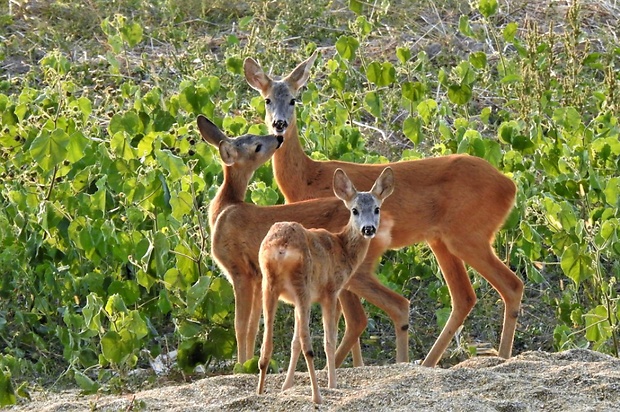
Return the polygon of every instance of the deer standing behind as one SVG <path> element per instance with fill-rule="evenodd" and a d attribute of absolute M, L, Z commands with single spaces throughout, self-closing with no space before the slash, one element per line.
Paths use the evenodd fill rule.
<path fill-rule="evenodd" d="M 440 157 L 390 163 L 399 186 L 385 204 L 382 211 L 391 213 L 394 223 L 390 235 L 389 249 L 396 249 L 426 240 L 436 257 L 449 290 L 452 304 L 451 314 L 439 336 L 423 362 L 424 366 L 435 366 L 476 302 L 476 296 L 465 267 L 466 262 L 477 271 L 499 292 L 505 307 L 499 355 L 504 358 L 510 358 L 523 289 L 523 282 L 494 253 L 492 242 L 513 206 L 516 192 L 515 184 L 484 159 L 465 155 L 451 155 Z M 315 161 L 304 153 L 298 133 L 295 107 L 297 92 L 307 82 L 311 68 L 317 56 L 316 52 L 284 78 L 275 80 L 268 76 L 254 59 L 247 58 L 244 63 L 245 77 L 250 86 L 260 92 L 265 101 L 266 114 L 265 121 L 273 134 L 285 136 L 284 144 L 274 156 L 272 164 L 278 186 L 288 203 L 333 196 L 331 189 L 331 177 L 337 168 L 343 169 L 358 188 L 364 189 L 370 186 L 386 165 L 382 164 L 359 164 L 337 161 Z M 401 297 L 380 284 L 373 275 L 380 250 L 370 250 L 365 260 L 346 288 L 386 311 L 395 323 L 397 351 L 396 361 L 408 360 L 407 334 L 408 307 Z M 341 300 L 347 295 L 350 301 L 343 309 L 344 315 L 359 323 L 356 327 L 348 327 L 336 356 L 338 365 L 359 337 L 348 335 L 365 328 L 366 317 L 360 302 L 349 295 L 341 294 Z M 375 287 L 367 288 L 374 280 Z"/>
<path fill-rule="evenodd" d="M 296 221 L 309 228 L 324 228 L 333 232 L 340 231 L 347 223 L 350 214 L 341 201 L 335 197 L 312 200 L 293 204 L 262 207 L 244 202 L 248 183 L 256 169 L 269 160 L 282 143 L 282 137 L 246 135 L 236 138 L 228 138 L 207 118 L 201 115 L 196 119 L 199 131 L 206 142 L 218 148 L 223 165 L 223 182 L 209 207 L 209 223 L 211 230 L 211 254 L 233 286 L 235 301 L 235 331 L 237 343 L 237 361 L 242 364 L 253 357 L 262 306 L 261 289 L 262 277 L 259 267 L 258 256 L 261 242 L 273 224 L 282 221 Z M 377 235 L 371 242 L 369 250 L 382 254 L 390 240 Z M 382 215 L 382 227 L 389 228 L 391 221 L 388 213 Z M 346 332 L 354 322 L 345 315 Z M 341 302 L 343 309 L 351 302 L 345 300 Z M 361 331 L 347 333 L 356 336 Z"/>
<path fill-rule="evenodd" d="M 293 386 L 295 367 L 302 349 L 310 376 L 313 402 L 322 403 L 313 362 L 314 357 L 309 328 L 311 304 L 317 302 L 321 304 L 324 329 L 324 343 L 327 365 L 329 388 L 336 388 L 335 355 L 337 335 L 337 301 L 340 291 L 364 259 L 372 237 L 380 231 L 380 208 L 383 202 L 393 191 L 394 181 L 392 170 L 388 167 L 383 171 L 369 192 L 358 192 L 343 170 L 337 168 L 333 177 L 333 190 L 336 196 L 343 201 L 350 213 L 349 223 L 338 233 L 332 233 L 323 229 L 305 229 L 301 224 L 294 222 L 280 222 L 273 225 L 262 242 L 259 253 L 259 262 L 263 277 L 263 314 L 265 321 L 264 335 L 259 364 L 260 373 L 258 395 L 264 391 L 266 372 L 272 355 L 274 318 L 279 298 L 295 306 L 295 324 L 291 349 L 291 357 L 283 390 Z"/>

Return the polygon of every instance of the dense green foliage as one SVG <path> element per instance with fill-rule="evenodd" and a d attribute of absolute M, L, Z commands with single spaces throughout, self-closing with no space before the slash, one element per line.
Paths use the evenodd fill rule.
<path fill-rule="evenodd" d="M 480 0 L 473 6 L 450 4 L 462 11 L 459 19 L 442 25 L 444 38 L 420 48 L 428 32 L 410 33 L 407 29 L 421 26 L 403 14 L 401 2 L 319 1 L 288 2 L 285 8 L 266 1 L 229 5 L 222 1 L 131 0 L 117 1 L 30 2 L 17 0 L 0 5 L 0 158 L 0 405 L 15 403 L 16 396 L 27 396 L 27 377 L 40 376 L 44 385 L 60 375 L 71 377 L 86 392 L 121 384 L 129 371 L 161 353 L 178 348 L 180 368 L 190 372 L 195 364 L 231 359 L 234 352 L 232 289 L 211 260 L 206 208 L 221 181 L 218 157 L 200 138 L 194 125 L 197 114 L 205 114 L 230 134 L 265 133 L 263 100 L 245 84 L 242 73 L 243 58 L 253 56 L 276 74 L 286 73 L 318 47 L 325 48 L 301 97 L 298 119 L 307 149 L 314 157 L 375 162 L 462 153 L 483 157 L 516 181 L 519 190 L 516 206 L 495 244 L 499 254 L 527 282 L 522 321 L 514 348 L 556 350 L 586 346 L 618 356 L 620 253 L 620 149 L 618 117 L 620 110 L 620 48 L 595 27 L 584 27 L 578 2 L 563 11 L 561 27 L 539 25 L 533 20 L 512 21 L 493 0 Z M 423 244 L 386 255 L 379 268 L 380 279 L 412 300 L 412 356 L 423 357 L 450 311 L 449 296 L 432 255 Z M 461 334 L 464 348 L 472 352 L 476 339 L 497 344 L 502 314 L 491 286 L 471 272 L 480 301 Z M 393 344 L 384 315 L 369 306 L 371 321 L 365 337 L 367 362 L 393 357 Z M 247 199 L 260 205 L 282 202 L 269 167 L 258 170 Z"/>

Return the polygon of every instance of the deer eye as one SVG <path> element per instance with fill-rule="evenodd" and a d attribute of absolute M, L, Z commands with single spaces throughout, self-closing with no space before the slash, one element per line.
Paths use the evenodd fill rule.
<path fill-rule="evenodd" d="M 352 209 L 352 214 L 355 216 L 357 216 L 359 213 L 357 209 L 355 208 Z"/>
<path fill-rule="evenodd" d="M 271 100 L 270 98 L 266 98 L 265 101 L 265 102 L 267 105 L 271 104 Z"/>
<path fill-rule="evenodd" d="M 374 212 L 377 216 L 380 212 L 380 208 L 378 207 L 376 207 L 374 211 Z"/>
<path fill-rule="evenodd" d="M 262 148 L 262 144 L 258 144 L 256 147 L 255 152 L 258 153 Z"/>
<path fill-rule="evenodd" d="M 290 105 L 295 105 L 296 101 L 295 97 L 294 99 L 293 97 L 290 102 Z"/>

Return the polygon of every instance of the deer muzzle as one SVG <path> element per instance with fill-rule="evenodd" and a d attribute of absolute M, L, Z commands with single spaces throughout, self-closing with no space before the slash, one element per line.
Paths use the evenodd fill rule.
<path fill-rule="evenodd" d="M 376 232 L 376 227 L 372 226 L 365 226 L 361 229 L 364 237 L 371 238 L 375 236 Z"/>
<path fill-rule="evenodd" d="M 287 121 L 283 120 L 275 120 L 272 124 L 273 129 L 274 129 L 277 134 L 283 134 L 286 129 L 288 126 L 288 125 Z"/>

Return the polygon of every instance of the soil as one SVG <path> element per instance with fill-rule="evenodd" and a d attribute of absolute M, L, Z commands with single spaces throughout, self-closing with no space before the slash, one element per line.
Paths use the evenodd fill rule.
<path fill-rule="evenodd" d="M 297 372 L 295 387 L 281 393 L 280 388 L 285 374 L 268 375 L 266 393 L 262 395 L 255 394 L 258 377 L 254 375 L 231 375 L 211 377 L 184 384 L 156 388 L 125 395 L 83 396 L 76 391 L 31 394 L 33 400 L 8 410 L 48 412 L 57 411 L 253 411 L 258 410 L 281 411 L 395 411 L 404 410 L 427 411 L 493 411 L 508 412 L 531 411 L 618 411 L 620 407 L 620 360 L 606 355 L 588 350 L 580 349 L 557 353 L 526 352 L 507 360 L 494 357 L 474 357 L 448 369 L 423 367 L 412 363 L 339 369 L 337 373 L 338 389 L 326 389 L 326 371 L 319 371 L 319 383 L 323 401 L 321 407 L 311 403 L 308 373 Z"/>

